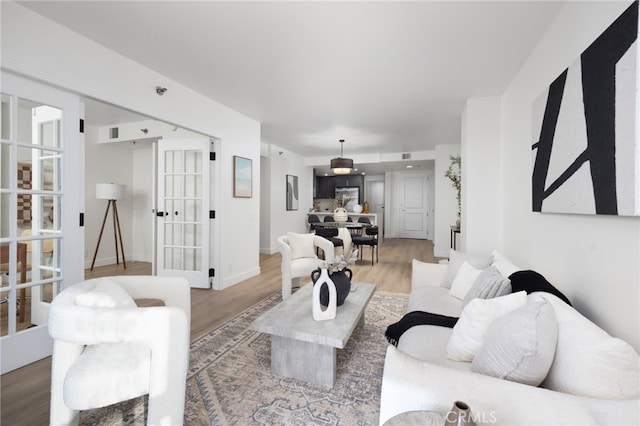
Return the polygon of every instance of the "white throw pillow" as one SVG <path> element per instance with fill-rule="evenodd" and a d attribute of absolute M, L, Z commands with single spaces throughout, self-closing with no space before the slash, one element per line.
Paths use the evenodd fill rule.
<path fill-rule="evenodd" d="M 108 278 L 102 278 L 91 291 L 86 292 L 76 295 L 75 300 L 76 305 L 88 307 L 111 308 L 134 308 L 137 306 L 131 296 L 120 286 L 114 281 Z"/>
<path fill-rule="evenodd" d="M 483 270 L 474 267 L 469 262 L 465 261 L 460 268 L 451 286 L 449 295 L 458 299 L 463 300 L 470 289 Z"/>
<path fill-rule="evenodd" d="M 463 299 L 462 307 L 464 308 L 472 299 L 477 298 L 488 299 L 505 295 L 512 293 L 511 281 L 503 276 L 496 268 L 492 266 L 481 272 Z"/>
<path fill-rule="evenodd" d="M 302 258 L 316 258 L 314 247 L 314 240 L 315 234 L 300 234 L 289 232 L 288 231 L 287 236 L 289 245 L 291 249 L 291 254 L 292 260 Z"/>
<path fill-rule="evenodd" d="M 454 250 L 450 250 L 448 266 L 444 281 L 444 286 L 447 288 L 451 288 L 453 281 L 457 275 L 460 268 L 465 261 L 469 262 L 474 267 L 482 270 L 490 266 L 492 260 L 492 256 L 476 256 L 467 254 Z"/>
<path fill-rule="evenodd" d="M 515 272 L 522 270 L 523 269 L 514 264 L 507 258 L 503 255 L 497 251 L 493 251 L 492 254 L 493 260 L 491 266 L 495 267 L 505 278 L 509 278 L 509 276 Z"/>
<path fill-rule="evenodd" d="M 472 361 L 472 371 L 499 378 L 534 386 L 538 386 L 546 377 L 553 361 L 556 348 L 558 332 L 558 326 L 553 307 L 545 301 L 525 305 L 506 314 L 495 320 L 487 332 L 482 346 Z"/>
<path fill-rule="evenodd" d="M 640 355 L 625 341 L 613 337 L 556 296 L 548 293 L 539 292 L 529 295 L 530 300 L 547 300 L 554 308 L 558 323 L 558 339 L 554 361 L 542 387 L 565 393 L 600 399 L 627 400 L 640 398 Z"/>
<path fill-rule="evenodd" d="M 463 310 L 459 319 L 453 328 L 452 333 L 447 345 L 447 358 L 456 361 L 462 361 L 471 362 L 482 345 L 487 331 L 491 325 L 495 320 L 508 312 L 523 306 L 527 303 L 527 296 L 525 291 L 511 294 L 491 299 L 473 299 Z"/>

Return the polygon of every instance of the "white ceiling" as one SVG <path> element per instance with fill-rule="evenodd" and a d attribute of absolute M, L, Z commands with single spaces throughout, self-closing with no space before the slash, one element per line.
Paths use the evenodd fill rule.
<path fill-rule="evenodd" d="M 557 14 L 564 2 L 538 1 L 311 2 L 125 1 L 26 1 L 21 4 L 64 25 L 85 36 L 262 123 L 262 140 L 307 157 L 339 155 L 339 139 L 345 139 L 344 154 L 431 151 L 436 144 L 460 143 L 460 115 L 467 98 L 501 94 Z"/>

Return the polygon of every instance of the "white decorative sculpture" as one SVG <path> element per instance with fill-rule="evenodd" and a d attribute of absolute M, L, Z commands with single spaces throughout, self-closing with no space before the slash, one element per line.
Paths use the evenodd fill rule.
<path fill-rule="evenodd" d="M 334 221 L 338 223 L 343 223 L 347 222 L 348 218 L 348 214 L 346 209 L 347 208 L 339 207 L 334 210 L 333 218 L 334 216 Z"/>
<path fill-rule="evenodd" d="M 337 294 L 336 287 L 332 280 L 329 277 L 327 269 L 321 268 L 320 277 L 314 282 L 312 297 L 312 311 L 314 320 L 319 321 L 334 319 L 336 317 L 337 309 Z M 323 284 L 326 283 L 329 291 L 329 300 L 327 308 L 323 311 L 320 301 L 320 290 Z"/>

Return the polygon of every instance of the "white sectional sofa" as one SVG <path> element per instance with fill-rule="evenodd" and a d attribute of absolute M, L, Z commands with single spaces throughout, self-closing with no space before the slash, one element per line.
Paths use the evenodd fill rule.
<path fill-rule="evenodd" d="M 446 413 L 457 399 L 467 403 L 477 424 L 512 425 L 605 425 L 640 424 L 640 356 L 628 343 L 609 335 L 556 296 L 547 292 L 511 294 L 491 299 L 469 301 L 463 310 L 463 300 L 451 296 L 449 285 L 464 255 L 455 252 L 456 264 L 429 264 L 413 260 L 412 288 L 407 311 L 424 311 L 460 318 L 453 328 L 430 325 L 420 325 L 409 328 L 399 339 L 397 347 L 390 345 L 387 350 L 381 392 L 380 425 L 399 413 L 416 410 L 428 410 Z M 491 320 L 471 361 L 457 361 L 454 341 L 464 343 L 475 331 L 468 329 L 488 321 L 484 318 L 475 319 L 471 315 L 485 309 L 485 314 L 494 314 L 496 304 L 517 300 L 521 305 Z M 520 268 L 495 251 L 486 263 L 507 278 Z"/>

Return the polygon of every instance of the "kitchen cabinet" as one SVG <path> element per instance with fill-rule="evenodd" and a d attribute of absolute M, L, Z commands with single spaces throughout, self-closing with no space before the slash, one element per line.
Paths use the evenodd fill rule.
<path fill-rule="evenodd" d="M 359 204 L 363 202 L 364 188 L 364 176 L 360 175 L 338 175 L 334 176 L 316 177 L 315 193 L 314 197 L 318 199 L 333 199 L 335 196 L 335 187 L 359 187 L 360 200 L 358 200 Z"/>
<path fill-rule="evenodd" d="M 322 199 L 330 199 L 334 198 L 335 190 L 335 177 L 331 176 L 326 177 L 316 177 L 316 191 L 315 198 Z"/>
<path fill-rule="evenodd" d="M 362 175 L 339 175 L 335 177 L 335 187 L 360 187 L 360 192 L 362 192 L 363 188 L 364 179 Z"/>

